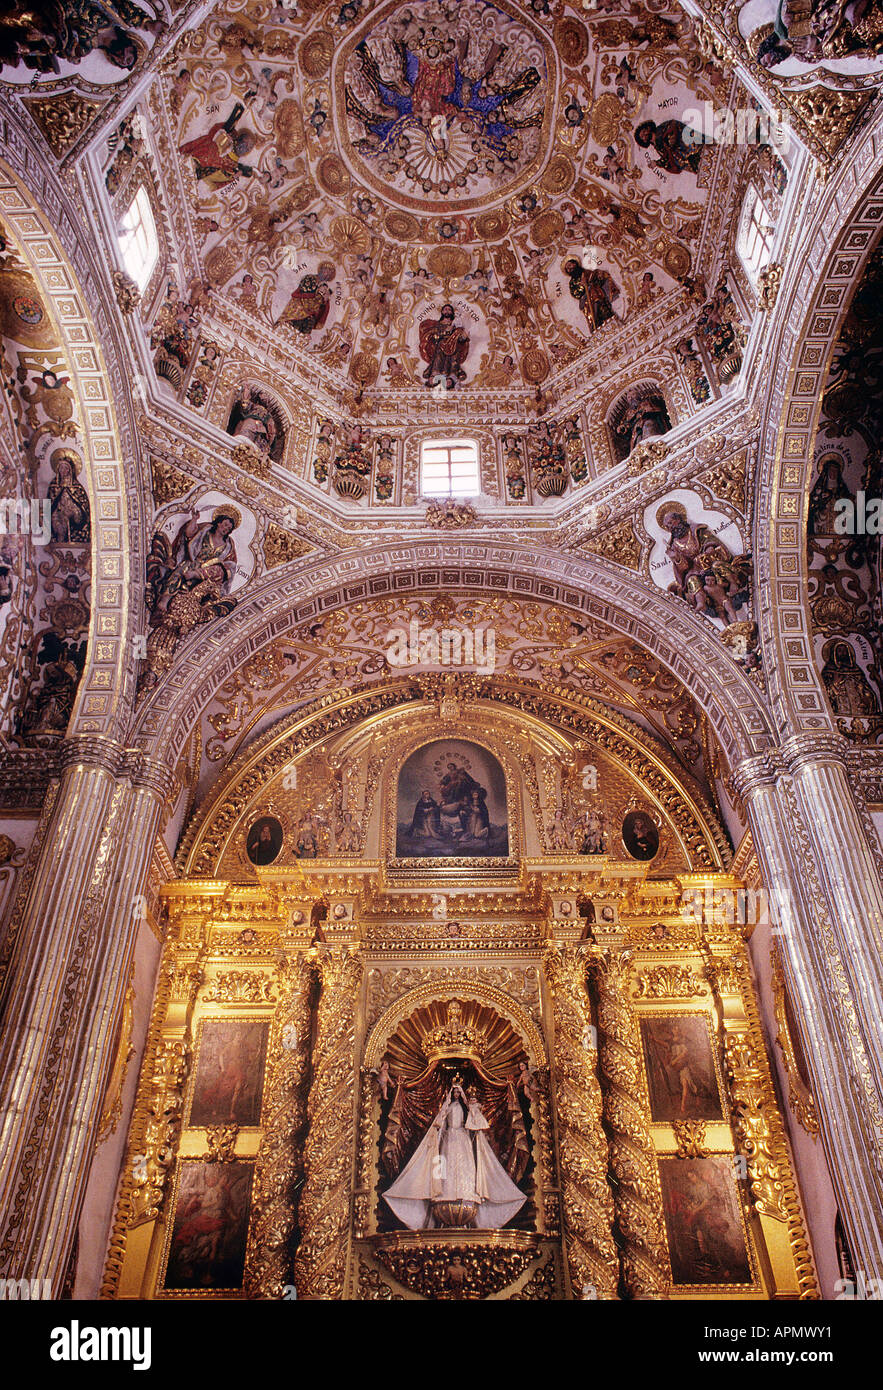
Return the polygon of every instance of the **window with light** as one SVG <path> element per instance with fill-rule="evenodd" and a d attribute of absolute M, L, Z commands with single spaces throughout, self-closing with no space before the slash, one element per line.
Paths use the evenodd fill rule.
<path fill-rule="evenodd" d="M 463 439 L 432 439 L 423 442 L 421 450 L 421 491 L 423 496 L 435 498 L 452 497 L 464 498 L 478 496 L 481 492 L 479 469 L 478 450 L 475 441 Z"/>
<path fill-rule="evenodd" d="M 775 230 L 773 218 L 756 189 L 750 188 L 744 204 L 737 241 L 737 250 L 751 280 L 756 285 L 761 272 L 770 263 Z"/>
<path fill-rule="evenodd" d="M 118 237 L 124 268 L 143 294 L 159 257 L 159 244 L 154 217 L 146 187 L 141 185 L 123 217 L 119 229 Z"/>

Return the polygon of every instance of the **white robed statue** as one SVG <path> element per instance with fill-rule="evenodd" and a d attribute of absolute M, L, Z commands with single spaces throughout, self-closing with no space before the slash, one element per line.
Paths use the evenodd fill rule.
<path fill-rule="evenodd" d="M 500 1229 L 514 1216 L 526 1199 L 494 1154 L 486 1133 L 490 1126 L 473 1087 L 467 1096 L 456 1081 L 447 1092 L 443 1105 L 407 1165 L 383 1196 L 395 1215 L 411 1230 L 450 1226 Z"/>

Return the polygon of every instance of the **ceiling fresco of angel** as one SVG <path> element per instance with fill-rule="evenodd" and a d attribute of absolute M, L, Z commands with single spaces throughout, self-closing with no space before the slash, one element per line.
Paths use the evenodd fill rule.
<path fill-rule="evenodd" d="M 176 235 L 192 241 L 215 305 L 227 303 L 248 315 L 257 337 L 320 360 L 324 378 L 342 390 L 466 392 L 472 388 L 533 390 L 592 348 L 609 352 L 621 326 L 660 304 L 700 305 L 728 198 L 735 199 L 740 152 L 691 143 L 685 114 L 705 101 L 745 99 L 700 47 L 693 20 L 672 5 L 546 15 L 512 0 L 392 3 L 366 14 L 358 7 L 285 9 L 257 0 L 218 12 L 172 54 L 148 106 L 156 148 L 174 147 L 187 223 L 175 212 Z"/>

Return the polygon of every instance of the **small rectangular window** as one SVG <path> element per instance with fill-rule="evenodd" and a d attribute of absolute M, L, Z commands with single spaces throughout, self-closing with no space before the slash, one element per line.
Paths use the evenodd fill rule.
<path fill-rule="evenodd" d="M 421 451 L 421 493 L 427 497 L 458 497 L 462 498 L 478 496 L 481 492 L 477 444 L 471 440 L 436 439 L 424 441 Z"/>
<path fill-rule="evenodd" d="M 123 216 L 119 229 L 118 238 L 124 268 L 142 293 L 146 289 L 159 256 L 159 244 L 154 217 L 146 188 L 142 185 Z"/>

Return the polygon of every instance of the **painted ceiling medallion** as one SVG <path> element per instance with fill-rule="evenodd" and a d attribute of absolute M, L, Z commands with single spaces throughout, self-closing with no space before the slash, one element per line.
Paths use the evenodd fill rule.
<path fill-rule="evenodd" d="M 556 80 L 554 52 L 545 36 L 520 15 L 481 0 L 467 0 L 453 8 L 436 0 L 419 0 L 409 4 L 395 4 L 369 18 L 342 47 L 335 64 L 337 95 L 336 121 L 338 145 L 354 174 L 401 207 L 423 210 L 469 211 L 505 199 L 538 174 L 548 156 L 552 138 Z"/>

